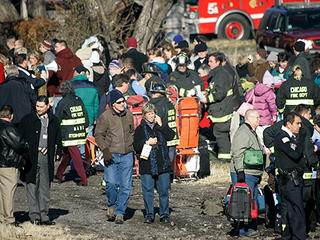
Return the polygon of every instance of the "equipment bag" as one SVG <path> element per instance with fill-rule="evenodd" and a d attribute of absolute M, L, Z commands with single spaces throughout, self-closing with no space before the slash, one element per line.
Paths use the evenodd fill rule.
<path fill-rule="evenodd" d="M 244 153 L 244 158 L 243 162 L 245 170 L 246 169 L 255 169 L 262 170 L 264 165 L 264 163 L 263 152 L 260 150 L 246 150 Z"/>
<path fill-rule="evenodd" d="M 253 198 L 253 196 L 251 188 L 245 183 L 237 183 L 231 188 L 230 195 L 228 206 L 227 215 L 230 219 L 238 222 L 242 221 L 246 223 L 247 223 L 252 219 L 257 218 L 258 214 L 258 211 L 256 202 Z"/>

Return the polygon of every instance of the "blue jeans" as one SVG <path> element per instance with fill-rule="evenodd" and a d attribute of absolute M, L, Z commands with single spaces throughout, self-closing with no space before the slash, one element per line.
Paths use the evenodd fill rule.
<path fill-rule="evenodd" d="M 150 174 L 145 174 L 141 175 L 142 192 L 143 196 L 145 209 L 146 213 L 145 217 L 149 216 L 153 218 L 151 219 L 154 219 L 154 187 L 156 186 L 157 191 L 158 191 L 160 207 L 159 213 L 160 217 L 161 218 L 165 216 L 169 216 L 169 194 L 168 190 L 170 186 L 170 177 L 169 173 L 163 173 L 157 176 L 153 176 Z"/>
<path fill-rule="evenodd" d="M 256 200 L 257 207 L 259 210 L 258 202 L 258 200 L 257 202 L 259 192 L 258 187 L 258 183 L 260 180 L 260 178 L 252 175 L 246 174 L 245 175 L 245 183 L 251 188 L 253 196 L 253 199 Z M 245 235 L 247 235 L 255 230 L 251 229 L 253 228 L 240 228 L 239 230 L 239 234 L 240 236 Z M 237 174 L 233 172 L 231 172 L 231 175 L 232 185 L 234 185 L 238 182 L 237 179 Z"/>
<path fill-rule="evenodd" d="M 132 180 L 133 158 L 133 153 L 131 152 L 126 154 L 112 154 L 114 158 L 112 163 L 105 167 L 104 168 L 104 180 L 106 183 L 106 193 L 108 200 L 106 205 L 110 208 L 115 208 L 115 215 L 124 215 L 126 210 L 130 195 L 132 187 Z"/>

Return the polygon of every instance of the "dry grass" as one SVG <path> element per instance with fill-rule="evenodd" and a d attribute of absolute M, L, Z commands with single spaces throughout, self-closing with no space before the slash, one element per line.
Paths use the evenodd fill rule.
<path fill-rule="evenodd" d="M 212 164 L 211 165 L 211 175 L 203 179 L 196 181 L 187 182 L 187 183 L 194 184 L 208 184 L 219 185 L 224 184 L 228 185 L 231 184 L 230 169 L 230 163 L 214 163 Z M 267 183 L 268 176 L 264 171 L 262 178 L 262 180 L 260 184 L 261 187 L 266 185 Z"/>
<path fill-rule="evenodd" d="M 214 40 L 207 42 L 208 47 L 211 53 L 217 51 L 224 52 L 229 58 L 232 65 L 236 65 L 238 62 L 238 57 L 241 55 L 245 55 L 254 54 L 256 51 L 256 45 L 255 40 L 224 40 L 214 39 Z"/>
<path fill-rule="evenodd" d="M 26 222 L 21 224 L 21 228 L 14 227 L 9 225 L 0 224 L 0 240 L 15 240 L 19 239 L 24 240 L 76 240 L 81 239 L 86 240 L 93 239 L 94 235 L 83 235 L 83 234 L 75 236 L 69 233 L 69 229 L 62 226 L 58 224 L 55 226 L 51 226 L 49 227 L 32 225 L 30 222 Z"/>

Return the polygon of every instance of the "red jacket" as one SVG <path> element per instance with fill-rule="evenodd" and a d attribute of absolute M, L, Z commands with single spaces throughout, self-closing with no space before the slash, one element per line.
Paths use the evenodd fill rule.
<path fill-rule="evenodd" d="M 65 48 L 58 53 L 56 58 L 55 60 L 60 67 L 61 67 L 61 70 L 57 71 L 50 79 L 48 83 L 48 88 L 49 96 L 53 96 L 53 94 L 58 95 L 59 95 L 59 89 L 62 82 L 72 80 L 73 76 L 73 69 L 78 66 L 82 64 L 81 60 L 76 56 L 75 56 L 69 48 Z"/>
<path fill-rule="evenodd" d="M 4 70 L 3 65 L 4 64 L 0 63 L 0 84 L 5 81 L 3 80 L 5 79 L 4 76 Z"/>

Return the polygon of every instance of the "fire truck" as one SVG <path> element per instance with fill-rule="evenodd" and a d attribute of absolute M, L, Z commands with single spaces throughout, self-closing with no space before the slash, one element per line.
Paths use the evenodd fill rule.
<path fill-rule="evenodd" d="M 216 34 L 218 38 L 237 39 L 247 39 L 254 35 L 256 29 L 257 29 L 266 9 L 276 4 L 281 4 L 295 2 L 301 2 L 306 3 L 319 2 L 319 0 L 181 0 L 171 9 L 163 23 L 166 33 L 179 33 L 185 36 L 192 34 Z"/>

